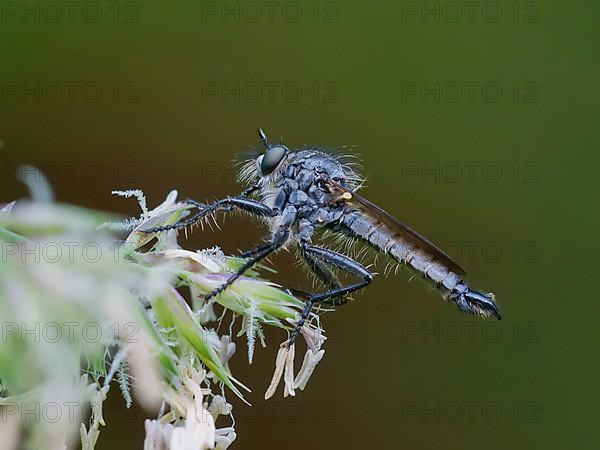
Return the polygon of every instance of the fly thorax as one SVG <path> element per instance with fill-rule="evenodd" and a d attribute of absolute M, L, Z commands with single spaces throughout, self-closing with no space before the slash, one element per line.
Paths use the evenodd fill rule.
<path fill-rule="evenodd" d="M 288 197 L 288 202 L 292 204 L 298 208 L 306 205 L 308 206 L 311 202 L 314 203 L 304 191 L 298 189 L 291 192 Z"/>
<path fill-rule="evenodd" d="M 316 173 L 314 170 L 304 169 L 305 168 L 298 170 L 295 180 L 298 185 L 298 189 L 304 191 L 308 191 L 316 182 Z"/>

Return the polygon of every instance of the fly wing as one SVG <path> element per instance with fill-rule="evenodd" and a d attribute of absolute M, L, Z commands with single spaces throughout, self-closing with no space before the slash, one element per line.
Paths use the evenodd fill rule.
<path fill-rule="evenodd" d="M 343 203 L 354 209 L 382 223 L 400 236 L 433 256 L 446 265 L 456 273 L 462 276 L 467 272 L 440 248 L 408 226 L 365 198 L 343 186 L 331 179 L 327 179 L 324 183 L 328 187 L 330 192 L 333 196 L 333 201 L 337 203 Z"/>

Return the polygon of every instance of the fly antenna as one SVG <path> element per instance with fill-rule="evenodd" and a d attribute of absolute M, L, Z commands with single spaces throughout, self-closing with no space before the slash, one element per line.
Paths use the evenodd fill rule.
<path fill-rule="evenodd" d="M 258 133 L 261 140 L 265 146 L 267 150 L 271 147 L 268 141 L 268 139 L 265 133 L 262 128 L 258 128 Z"/>

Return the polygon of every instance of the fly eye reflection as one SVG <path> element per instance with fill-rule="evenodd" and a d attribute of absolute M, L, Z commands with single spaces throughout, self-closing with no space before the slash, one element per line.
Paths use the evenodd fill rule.
<path fill-rule="evenodd" d="M 269 148 L 266 152 L 261 158 L 260 167 L 262 175 L 266 176 L 273 172 L 277 168 L 284 158 L 288 151 L 287 147 L 281 145 L 277 145 Z"/>

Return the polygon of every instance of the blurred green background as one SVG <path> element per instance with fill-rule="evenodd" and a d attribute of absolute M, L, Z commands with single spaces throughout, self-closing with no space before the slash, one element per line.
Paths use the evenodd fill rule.
<path fill-rule="evenodd" d="M 593 275 L 599 251 L 596 183 L 599 60 L 597 23 L 598 3 L 581 1 L 491 2 L 486 3 L 355 1 L 336 2 L 82 2 L 70 7 L 60 2 L 0 2 L 0 141 L 2 203 L 28 194 L 14 178 L 16 164 L 26 162 L 43 168 L 51 179 L 58 200 L 128 214 L 137 214 L 136 202 L 110 197 L 112 189 L 141 188 L 155 205 L 174 187 L 183 195 L 203 200 L 239 192 L 230 163 L 233 154 L 259 143 L 254 130 L 261 125 L 274 140 L 282 136 L 287 144 L 355 145 L 363 159 L 368 180 L 365 195 L 448 250 L 468 269 L 471 285 L 495 292 L 505 318 L 499 325 L 465 316 L 404 274 L 381 276 L 353 303 L 323 318 L 330 335 L 325 357 L 305 391 L 292 398 L 261 399 L 272 374 L 276 344 L 258 352 L 251 367 L 243 360 L 245 342 L 240 343 L 233 373 L 253 389 L 252 408 L 236 403 L 237 448 L 548 449 L 596 449 L 598 440 L 597 349 L 598 288 Z M 142 448 L 144 411 L 126 409 L 115 391 L 98 448 Z M 194 249 L 219 244 L 227 251 L 250 247 L 266 231 L 246 218 L 231 218 L 220 233 L 195 233 L 187 244 Z M 288 254 L 274 257 L 278 280 L 293 286 L 308 286 Z M 272 345 L 284 336 L 270 335 Z"/>

